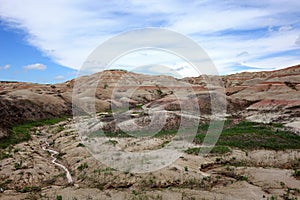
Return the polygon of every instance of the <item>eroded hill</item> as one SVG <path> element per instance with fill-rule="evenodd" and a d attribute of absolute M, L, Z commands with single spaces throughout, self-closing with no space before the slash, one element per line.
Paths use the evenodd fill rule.
<path fill-rule="evenodd" d="M 116 70 L 106 71 L 92 75 L 53 85 L 11 82 L 0 82 L 0 192 L 0 199 L 242 199 L 293 199 L 300 197 L 300 138 L 299 134 L 300 116 L 300 65 L 285 69 L 268 72 L 242 73 L 225 76 L 203 76 L 179 80 L 169 76 L 151 76 Z M 70 118 L 74 108 L 77 113 L 87 113 L 94 102 L 97 121 L 84 118 L 80 125 L 85 130 L 93 130 L 84 135 L 93 139 L 102 136 L 97 134 L 97 130 L 103 130 L 107 137 L 101 143 L 106 149 L 117 148 L 125 152 L 137 152 L 150 151 L 167 147 L 175 136 L 181 122 L 201 122 L 197 125 L 195 138 L 176 161 L 164 168 L 150 173 L 132 173 L 128 171 L 118 171 L 100 162 L 91 155 L 91 151 L 76 130 L 77 121 Z M 216 145 L 208 156 L 202 157 L 199 153 L 208 129 L 208 121 L 212 119 L 226 119 L 222 133 Z M 64 166 L 70 173 L 73 182 L 68 181 L 65 170 L 54 162 Z M 144 133 L 162 128 L 158 135 L 150 136 Z M 131 138 L 126 132 L 143 133 L 146 135 Z M 73 87 L 80 86 L 74 94 Z M 213 110 L 221 115 L 214 116 Z M 225 104 L 227 109 L 225 114 L 223 109 Z M 182 112 L 184 107 L 188 112 Z M 194 112 L 198 107 L 200 112 Z"/>

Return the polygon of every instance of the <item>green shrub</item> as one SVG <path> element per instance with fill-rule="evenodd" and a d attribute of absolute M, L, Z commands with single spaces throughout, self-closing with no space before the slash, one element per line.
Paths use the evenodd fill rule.
<path fill-rule="evenodd" d="M 84 147 L 86 146 L 82 143 L 80 143 L 75 147 Z"/>
<path fill-rule="evenodd" d="M 246 176 L 241 176 L 243 175 L 239 176 L 236 178 L 238 181 L 248 181 L 248 177 Z"/>
<path fill-rule="evenodd" d="M 118 143 L 118 141 L 109 139 L 107 142 L 104 143 L 110 144 L 114 146 L 116 146 Z"/>
<path fill-rule="evenodd" d="M 184 168 L 184 171 L 188 171 L 188 167 L 186 165 Z"/>
<path fill-rule="evenodd" d="M 56 200 L 62 200 L 62 196 L 61 195 L 57 195 L 56 198 Z"/>
<path fill-rule="evenodd" d="M 84 163 L 77 167 L 79 168 L 76 168 L 80 171 L 82 171 L 87 168 L 88 168 L 88 164 L 86 162 Z"/>
<path fill-rule="evenodd" d="M 4 160 L 3 159 L 12 157 L 12 155 L 0 149 L 0 160 Z"/>
<path fill-rule="evenodd" d="M 299 179 L 300 179 L 300 170 L 295 169 L 293 175 L 295 177 Z"/>
<path fill-rule="evenodd" d="M 23 164 L 22 160 L 19 162 L 14 164 L 15 169 L 17 170 L 22 168 L 22 164 Z"/>

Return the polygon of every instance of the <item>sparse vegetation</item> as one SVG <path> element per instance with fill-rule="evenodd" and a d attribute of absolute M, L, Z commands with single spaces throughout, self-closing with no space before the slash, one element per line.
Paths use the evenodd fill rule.
<path fill-rule="evenodd" d="M 243 175 L 240 175 L 235 172 L 234 168 L 232 168 L 228 166 L 227 166 L 224 171 L 220 172 L 221 175 L 236 179 L 238 181 L 248 181 L 248 177 Z"/>
<path fill-rule="evenodd" d="M 82 143 L 77 143 L 79 144 L 75 147 L 84 147 L 86 146 Z"/>
<path fill-rule="evenodd" d="M 18 148 L 16 148 L 12 151 L 15 153 L 19 152 L 21 150 Z"/>
<path fill-rule="evenodd" d="M 162 130 L 158 132 L 155 136 L 156 137 L 161 137 L 169 135 L 174 135 L 175 136 L 177 134 L 178 130 Z"/>
<path fill-rule="evenodd" d="M 157 94 L 161 96 L 163 95 L 163 91 L 161 89 L 159 85 L 157 85 L 155 86 L 159 89 L 156 89 Z"/>
<path fill-rule="evenodd" d="M 21 142 L 30 140 L 31 139 L 30 132 L 32 128 L 40 126 L 48 125 L 52 125 L 64 120 L 66 119 L 64 118 L 55 118 L 53 119 L 43 120 L 25 123 L 25 124 L 18 125 L 13 127 L 10 134 L 6 137 L 0 140 L 0 149 L 4 149 L 11 145 L 13 145 Z"/>
<path fill-rule="evenodd" d="M 18 170 L 22 168 L 23 161 L 22 160 L 20 161 L 15 163 L 14 166 L 16 170 Z"/>
<path fill-rule="evenodd" d="M 137 107 L 135 108 L 142 109 L 143 105 L 144 104 L 136 104 L 135 106 Z"/>
<path fill-rule="evenodd" d="M 38 186 L 26 186 L 20 190 L 18 191 L 22 193 L 33 192 L 40 192 L 41 190 L 42 189 Z"/>
<path fill-rule="evenodd" d="M 64 152 L 58 152 L 60 153 L 56 156 L 57 158 L 57 159 L 61 160 L 64 155 L 66 155 L 66 153 Z"/>
<path fill-rule="evenodd" d="M 300 136 L 293 133 L 282 128 L 281 129 L 282 125 L 278 124 L 265 124 L 246 121 L 243 121 L 233 126 L 225 127 L 216 145 L 220 145 L 232 147 L 236 147 L 242 149 L 269 149 L 273 150 L 296 149 L 300 149 Z M 201 133 L 196 136 L 194 141 L 198 144 L 202 143 L 205 137 L 205 134 Z M 208 125 L 202 125 L 201 130 L 208 130 Z"/>
<path fill-rule="evenodd" d="M 0 184 L 0 188 L 4 189 L 4 190 L 8 189 L 8 184 L 9 184 L 14 180 L 10 179 L 6 179 L 5 181 L 1 181 Z"/>
<path fill-rule="evenodd" d="M 283 125 L 274 123 L 272 124 L 265 124 L 246 121 L 242 121 L 239 123 L 234 125 L 230 125 L 231 120 L 226 120 L 223 132 L 220 136 L 216 146 L 212 150 L 210 153 L 220 154 L 224 154 L 231 151 L 229 147 L 234 147 L 242 149 L 246 149 L 250 150 L 255 149 L 268 149 L 273 150 L 296 149 L 300 149 L 300 136 L 295 134 L 294 133 L 284 129 Z M 129 134 L 122 131 L 117 132 L 105 132 L 105 136 L 110 137 L 131 137 L 131 135 L 141 136 L 145 136 L 152 135 L 151 132 L 133 132 Z M 209 127 L 209 124 L 201 124 L 198 128 L 198 133 L 194 139 L 195 144 L 202 144 L 206 135 L 205 134 Z M 178 130 L 162 130 L 156 134 L 155 137 L 174 136 L 176 135 Z M 187 153 L 194 154 L 199 154 L 199 148 L 192 148 L 187 150 Z M 95 132 L 89 135 L 91 137 L 104 136 L 103 132 Z"/>
<path fill-rule="evenodd" d="M 269 198 L 266 199 L 268 200 L 277 200 L 277 196 L 273 196 L 273 195 Z"/>
<path fill-rule="evenodd" d="M 188 169 L 188 166 L 185 166 L 184 168 L 184 172 L 185 170 L 187 173 Z"/>
<path fill-rule="evenodd" d="M 96 131 L 91 133 L 90 133 L 89 137 L 91 138 L 104 136 L 109 137 L 132 137 L 126 133 L 122 131 L 114 132 L 106 132 L 100 131 Z"/>
<path fill-rule="evenodd" d="M 241 176 L 237 176 L 236 179 L 239 181 L 248 181 L 248 177 L 247 176 L 239 175 Z"/>
<path fill-rule="evenodd" d="M 161 148 L 163 148 L 171 142 L 169 141 L 165 141 L 161 144 Z"/>
<path fill-rule="evenodd" d="M 80 165 L 79 165 L 77 169 L 80 171 L 84 171 L 83 170 L 88 168 L 88 164 L 86 162 L 84 163 Z"/>
<path fill-rule="evenodd" d="M 118 141 L 109 139 L 109 140 L 105 143 L 110 144 L 114 146 L 116 146 L 117 143 L 118 145 Z"/>
<path fill-rule="evenodd" d="M 65 130 L 65 128 L 63 124 L 60 124 L 58 127 L 58 132 L 60 132 L 64 130 Z"/>
<path fill-rule="evenodd" d="M 115 171 L 115 169 L 111 168 L 107 167 L 109 168 L 99 169 L 95 169 L 93 172 L 96 174 L 104 173 L 106 175 L 112 175 L 112 171 Z"/>
<path fill-rule="evenodd" d="M 61 195 L 57 195 L 56 198 L 56 200 L 62 200 L 62 196 Z"/>
<path fill-rule="evenodd" d="M 300 179 L 300 170 L 296 169 L 295 168 L 293 175 L 295 178 Z"/>
<path fill-rule="evenodd" d="M 0 160 L 4 160 L 3 159 L 12 157 L 12 155 L 8 153 L 3 150 L 0 149 Z"/>
<path fill-rule="evenodd" d="M 286 200 L 296 200 L 299 198 L 295 197 L 295 195 L 300 193 L 300 190 L 296 188 L 290 188 L 288 187 L 285 192 L 282 196 L 283 199 Z"/>
<path fill-rule="evenodd" d="M 216 145 L 218 146 L 213 147 L 211 151 L 209 152 L 212 154 L 224 154 L 230 152 L 231 152 L 230 148 L 226 146 L 222 146 Z M 200 153 L 201 148 L 200 147 L 196 147 L 194 148 L 190 148 L 184 152 L 187 152 L 185 153 L 197 155 Z M 201 147 L 204 148 L 206 147 Z"/>
<path fill-rule="evenodd" d="M 34 83 L 20 83 L 9 81 L 1 81 L 0 93 L 2 118 L 0 130 L 0 198 L 15 199 L 51 199 L 55 200 L 70 199 L 74 200 L 81 199 L 183 199 L 187 200 L 212 198 L 219 199 L 242 199 L 246 198 L 261 199 L 299 199 L 300 162 L 299 107 L 300 82 L 296 80 L 300 73 L 300 64 L 285 72 L 278 70 L 274 72 L 251 73 L 247 72 L 228 76 L 202 75 L 198 77 L 177 77 L 141 75 L 129 72 L 125 77 L 123 72 L 100 72 L 96 75 L 79 77 L 63 83 L 41 85 Z M 64 121 L 56 120 L 42 120 L 38 122 L 30 122 L 10 127 L 10 135 L 8 128 L 21 120 L 27 121 L 36 117 L 56 115 L 60 113 L 72 113 L 78 116 Z M 250 119 L 283 122 L 269 124 L 249 122 L 244 119 Z M 91 90 L 91 86 L 95 86 L 95 105 L 90 104 L 93 98 L 89 98 L 87 93 Z M 214 111 L 222 111 L 222 101 L 228 105 L 226 115 L 214 114 Z M 228 115 L 223 127 L 221 121 L 208 123 L 223 117 Z M 220 135 L 215 134 L 218 127 L 223 129 Z M 78 92 L 71 93 L 75 87 L 79 82 Z M 208 156 L 197 156 L 202 153 L 210 152 Z M 91 113 L 89 108 L 95 108 L 96 113 Z M 219 86 L 224 84 L 224 91 Z M 101 144 L 104 150 L 98 149 Z M 78 97 L 78 101 L 74 99 L 74 95 Z M 218 105 L 212 104 L 213 99 Z M 209 129 L 211 134 L 206 134 Z"/>

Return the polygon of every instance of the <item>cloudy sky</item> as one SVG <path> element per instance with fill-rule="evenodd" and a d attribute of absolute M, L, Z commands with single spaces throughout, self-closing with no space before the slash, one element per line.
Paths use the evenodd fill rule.
<path fill-rule="evenodd" d="M 219 1 L 199 0 L 195 1 L 167 0 L 162 1 L 156 0 L 139 1 L 135 0 L 102 1 L 96 0 L 85 1 L 81 0 L 27 0 L 26 2 L 18 0 L 0 0 L 0 80 L 8 80 L 29 81 L 45 83 L 61 82 L 76 76 L 76 72 L 82 65 L 93 50 L 103 42 L 121 33 L 132 30 L 150 27 L 166 28 L 184 35 L 198 43 L 206 52 L 213 61 L 220 74 L 226 74 L 247 71 L 269 70 L 282 68 L 300 63 L 300 0 L 267 0 L 263 1 L 253 0 L 237 1 L 229 0 Z M 141 52 L 134 56 L 129 56 L 125 59 L 118 61 L 116 65 L 124 66 L 135 65 L 137 60 L 147 60 L 147 56 L 156 54 Z M 171 59 L 164 65 L 171 66 L 183 76 L 189 76 L 194 75 L 186 71 L 186 64 L 175 59 Z M 164 53 L 156 56 L 156 64 L 162 64 L 158 61 L 164 57 Z M 135 57 L 135 61 L 129 59 Z M 145 63 L 146 66 L 152 63 Z M 140 66 L 143 62 L 138 62 Z"/>

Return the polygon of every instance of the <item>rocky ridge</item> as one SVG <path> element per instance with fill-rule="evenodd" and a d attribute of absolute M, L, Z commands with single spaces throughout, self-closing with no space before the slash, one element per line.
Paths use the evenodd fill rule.
<path fill-rule="evenodd" d="M 25 121 L 29 121 L 56 117 L 61 116 L 68 116 L 72 114 L 72 100 L 74 84 L 81 86 L 77 95 L 78 99 L 86 99 L 86 105 L 91 104 L 91 99 L 95 99 L 95 112 L 109 111 L 113 108 L 119 108 L 125 105 L 129 105 L 129 109 L 141 106 L 147 106 L 152 108 L 156 106 L 160 109 L 173 110 L 180 110 L 180 103 L 177 98 L 182 94 L 186 97 L 189 93 L 193 94 L 191 98 L 197 98 L 199 108 L 202 115 L 210 114 L 211 110 L 210 100 L 214 97 L 226 100 L 227 108 L 227 114 L 232 115 L 241 115 L 251 120 L 270 122 L 280 122 L 292 124 L 297 131 L 297 125 L 300 119 L 300 77 L 300 65 L 274 71 L 258 72 L 247 72 L 224 76 L 217 77 L 211 76 L 203 76 L 179 80 L 168 76 L 152 76 L 117 70 L 104 71 L 99 73 L 74 79 L 61 84 L 47 85 L 29 83 L 9 82 L 0 82 L 0 137 L 7 135 L 7 128 Z M 216 88 L 206 84 L 211 82 L 217 85 Z M 189 102 L 188 98 L 185 102 Z"/>

